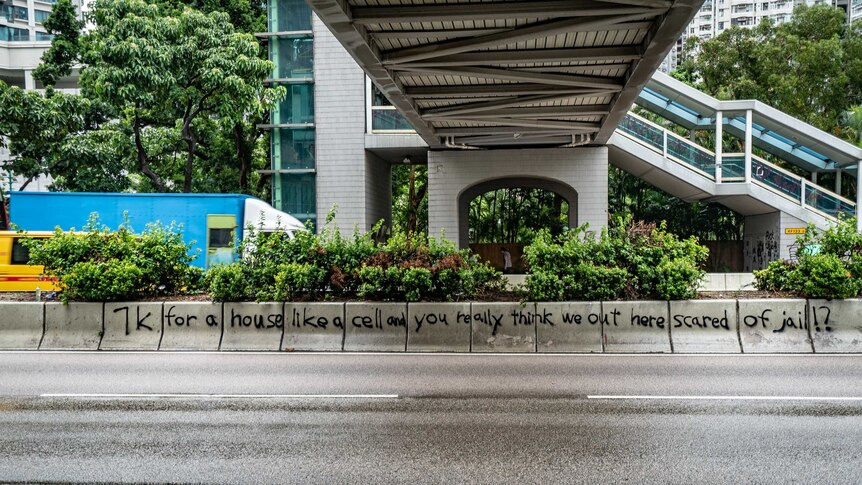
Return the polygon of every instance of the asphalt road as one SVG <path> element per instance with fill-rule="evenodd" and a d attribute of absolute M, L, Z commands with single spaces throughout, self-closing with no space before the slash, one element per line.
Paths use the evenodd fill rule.
<path fill-rule="evenodd" d="M 401 483 L 789 483 L 852 483 L 862 481 L 862 356 L 656 356 L 492 355 L 140 353 L 0 353 L 0 482 Z"/>

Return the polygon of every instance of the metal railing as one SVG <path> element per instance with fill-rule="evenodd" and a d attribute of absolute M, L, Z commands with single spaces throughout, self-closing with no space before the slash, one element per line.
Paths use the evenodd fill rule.
<path fill-rule="evenodd" d="M 810 182 L 806 179 L 752 154 L 751 159 L 751 181 L 806 208 L 831 218 L 836 218 L 841 214 L 853 217 L 856 213 L 856 204 L 852 201 Z M 621 133 L 661 154 L 667 159 L 672 160 L 714 182 L 716 181 L 716 162 L 714 153 L 642 117 L 630 112 L 618 126 Z M 735 183 L 746 182 L 746 172 L 745 155 L 740 153 L 722 154 L 720 183 Z"/>

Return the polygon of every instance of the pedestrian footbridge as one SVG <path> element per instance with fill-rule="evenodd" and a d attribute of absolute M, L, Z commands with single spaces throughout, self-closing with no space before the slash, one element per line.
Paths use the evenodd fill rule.
<path fill-rule="evenodd" d="M 823 227 L 840 215 L 851 217 L 856 215 L 858 201 L 840 196 L 843 176 L 859 177 L 858 163 L 862 158 L 861 149 L 758 101 L 720 101 L 666 75 L 657 72 L 635 101 L 641 109 L 627 112 L 608 144 L 610 162 L 665 191 L 688 201 L 716 201 L 747 217 L 779 211 L 803 222 Z M 818 185 L 830 173 L 831 188 Z M 724 146 L 736 144 L 738 152 L 724 152 Z M 693 140 L 708 138 L 712 146 L 706 147 Z M 681 135 L 685 131 L 702 134 L 698 137 Z M 659 119 L 672 130 L 646 118 Z M 721 138 L 726 142 L 720 145 L 714 141 Z"/>

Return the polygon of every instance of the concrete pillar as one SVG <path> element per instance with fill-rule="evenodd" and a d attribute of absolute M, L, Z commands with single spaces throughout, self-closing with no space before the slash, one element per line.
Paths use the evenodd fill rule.
<path fill-rule="evenodd" d="M 720 183 L 722 179 L 722 154 L 723 146 L 722 148 L 723 130 L 723 115 L 722 111 L 716 111 L 715 130 L 715 150 L 716 178 L 716 182 Z"/>
<path fill-rule="evenodd" d="M 35 80 L 32 74 L 32 70 L 25 70 L 24 73 L 25 86 L 25 90 L 36 90 Z"/>
<path fill-rule="evenodd" d="M 817 185 L 818 183 L 818 176 L 819 172 L 815 171 L 811 173 L 811 180 L 813 184 Z"/>
<path fill-rule="evenodd" d="M 745 121 L 745 135 L 744 144 L 745 166 L 745 183 L 751 183 L 752 159 L 752 110 L 746 110 Z"/>

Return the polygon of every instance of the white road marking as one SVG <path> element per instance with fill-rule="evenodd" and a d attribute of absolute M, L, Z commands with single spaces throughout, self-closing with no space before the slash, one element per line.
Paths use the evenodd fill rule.
<path fill-rule="evenodd" d="M 587 398 L 597 400 L 738 400 L 761 401 L 862 401 L 862 396 L 858 397 L 830 396 L 736 396 L 730 395 L 684 396 L 637 395 L 588 395 Z"/>
<path fill-rule="evenodd" d="M 117 399 L 153 399 L 157 398 L 184 399 L 396 399 L 400 397 L 396 394 L 199 394 L 167 393 L 163 394 L 155 393 L 48 393 L 39 395 L 43 398 L 94 398 Z"/>

